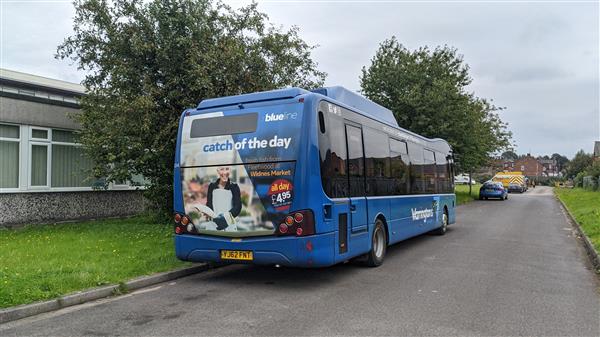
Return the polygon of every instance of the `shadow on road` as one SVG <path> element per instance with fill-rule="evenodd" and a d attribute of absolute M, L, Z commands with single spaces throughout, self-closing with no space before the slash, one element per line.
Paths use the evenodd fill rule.
<path fill-rule="evenodd" d="M 319 286 L 351 280 L 353 275 L 363 272 L 376 272 L 379 268 L 368 268 L 359 258 L 347 262 L 328 267 L 316 268 L 304 268 L 246 265 L 228 265 L 214 273 L 206 274 L 201 278 L 203 283 L 218 285 L 245 286 L 249 285 L 271 287 L 283 290 L 292 290 L 296 291 L 313 290 Z M 429 240 L 444 240 L 444 236 L 439 236 L 424 234 L 419 236 L 403 241 L 388 247 L 384 266 L 391 263 L 405 254 L 410 254 L 412 250 L 417 248 Z M 459 229 L 450 226 L 446 235 L 451 235 Z"/>

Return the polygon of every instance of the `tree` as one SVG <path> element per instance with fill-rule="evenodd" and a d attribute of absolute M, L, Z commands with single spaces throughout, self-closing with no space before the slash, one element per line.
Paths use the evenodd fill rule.
<path fill-rule="evenodd" d="M 471 172 L 488 163 L 491 155 L 509 147 L 512 134 L 507 129 L 507 125 L 500 118 L 498 113 L 502 108 L 497 107 L 488 100 L 476 97 L 473 93 L 467 92 L 466 87 L 472 82 L 468 72 L 469 68 L 455 49 L 445 46 L 430 50 L 427 46 L 411 51 L 399 44 L 396 37 L 382 41 L 369 67 L 363 67 L 360 82 L 362 93 L 370 99 L 392 110 L 400 126 L 428 137 L 439 137 L 447 140 L 453 148 L 460 169 L 465 172 Z"/>
<path fill-rule="evenodd" d="M 565 156 L 561 155 L 557 153 L 553 153 L 550 158 L 556 161 L 557 168 L 559 172 L 561 172 L 566 168 L 568 163 L 569 163 L 569 159 Z"/>
<path fill-rule="evenodd" d="M 572 160 L 569 163 L 566 170 L 566 174 L 568 178 L 572 179 L 576 177 L 580 172 L 584 172 L 586 169 L 592 165 L 593 160 L 591 155 L 586 153 L 582 149 L 576 153 L 576 154 Z"/>
<path fill-rule="evenodd" d="M 82 113 L 78 119 L 82 126 L 81 139 L 89 156 L 95 161 L 92 176 L 105 178 L 107 182 L 130 179 L 134 174 L 141 174 L 150 182 L 146 194 L 152 202 L 151 206 L 168 214 L 172 213 L 172 195 L 174 152 L 179 117 L 184 108 L 196 106 L 201 99 L 293 86 L 312 88 L 322 85 L 325 74 L 317 70 L 316 64 L 311 58 L 312 47 L 299 38 L 297 27 L 284 31 L 271 25 L 266 15 L 257 11 L 256 2 L 237 11 L 219 2 L 196 0 L 77 0 L 75 4 L 74 33 L 58 47 L 56 57 L 61 59 L 70 58 L 87 73 L 83 82 L 88 94 L 81 99 Z"/>
<path fill-rule="evenodd" d="M 510 160 L 514 161 L 518 159 L 520 157 L 512 150 L 507 150 L 501 154 L 501 158 L 504 160 Z"/>

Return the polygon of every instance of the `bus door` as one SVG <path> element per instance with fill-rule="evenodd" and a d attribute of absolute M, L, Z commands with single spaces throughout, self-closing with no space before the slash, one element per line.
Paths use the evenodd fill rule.
<path fill-rule="evenodd" d="M 353 234 L 367 231 L 368 218 L 367 209 L 367 201 L 365 195 L 365 169 L 362 130 L 360 126 L 346 122 L 345 126 L 347 150 L 348 157 L 347 161 L 348 165 L 349 193 L 350 202 L 349 204 L 351 229 L 351 233 Z"/>

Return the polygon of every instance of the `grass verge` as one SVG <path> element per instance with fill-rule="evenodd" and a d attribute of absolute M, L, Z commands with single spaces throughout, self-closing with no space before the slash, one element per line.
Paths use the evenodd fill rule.
<path fill-rule="evenodd" d="M 133 218 L 91 221 L 76 223 L 36 226 L 29 226 L 22 229 L 10 230 L 0 230 L 0 308 L 55 298 L 76 291 L 109 284 L 117 284 L 139 276 L 165 271 L 189 265 L 176 259 L 173 246 L 172 226 L 154 223 L 149 217 L 135 217 Z"/>
<path fill-rule="evenodd" d="M 469 193 L 469 186 L 467 185 L 456 185 L 455 188 L 455 192 L 456 196 L 457 204 L 458 205 L 464 204 L 472 201 L 478 199 L 479 195 L 479 188 L 482 186 L 479 184 L 474 184 L 476 185 L 472 185 L 472 192 L 470 196 Z"/>
<path fill-rule="evenodd" d="M 555 188 L 554 190 L 556 194 L 565 204 L 578 223 L 579 223 L 583 231 L 592 243 L 596 251 L 600 253 L 600 192 L 589 191 L 579 188 L 570 189 L 560 188 Z"/>

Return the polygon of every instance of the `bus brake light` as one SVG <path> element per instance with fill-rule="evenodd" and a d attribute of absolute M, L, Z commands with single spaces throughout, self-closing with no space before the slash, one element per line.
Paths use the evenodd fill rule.
<path fill-rule="evenodd" d="M 279 231 L 283 234 L 287 233 L 288 229 L 288 226 L 285 224 L 283 223 L 279 225 Z"/>
<path fill-rule="evenodd" d="M 285 220 L 286 225 L 291 226 L 294 224 L 294 218 L 291 216 L 287 216 Z"/>
<path fill-rule="evenodd" d="M 178 213 L 177 212 L 174 216 L 174 219 L 175 223 L 180 223 L 182 218 L 182 216 Z"/>

